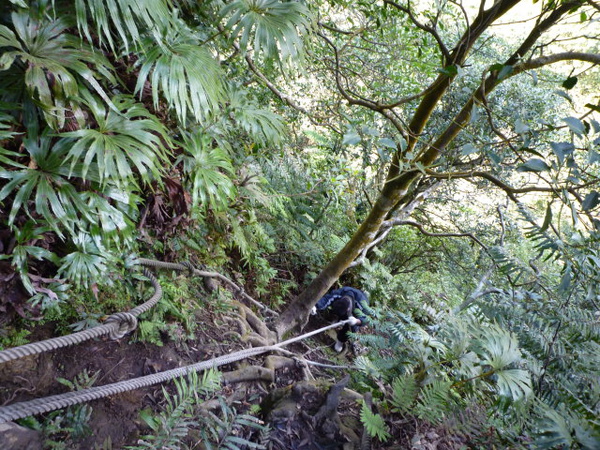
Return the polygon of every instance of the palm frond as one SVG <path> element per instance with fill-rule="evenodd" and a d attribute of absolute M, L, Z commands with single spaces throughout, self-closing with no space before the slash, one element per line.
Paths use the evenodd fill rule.
<path fill-rule="evenodd" d="M 154 106 L 158 108 L 161 96 L 175 112 L 181 124 L 185 124 L 189 114 L 198 122 L 202 122 L 210 112 L 216 110 L 224 100 L 224 90 L 223 79 L 219 65 L 206 48 L 200 46 L 200 39 L 181 22 L 177 29 L 168 32 L 164 37 L 164 45 L 157 45 L 153 39 L 144 39 L 144 47 L 148 50 L 140 56 L 139 64 L 141 65 L 135 90 L 136 93 L 141 93 L 147 81 L 151 83 Z"/>
<path fill-rule="evenodd" d="M 136 171 L 144 182 L 149 183 L 154 179 L 159 179 L 164 167 L 170 141 L 165 128 L 156 117 L 149 113 L 144 106 L 125 96 L 114 96 L 113 102 L 119 112 L 106 108 L 91 96 L 86 96 L 87 103 L 98 125 L 96 129 L 83 129 L 62 133 L 63 143 L 70 146 L 66 159 L 71 162 L 71 174 L 80 166 L 80 176 L 85 179 L 96 178 L 104 186 L 109 183 L 119 186 L 135 181 Z"/>
<path fill-rule="evenodd" d="M 285 133 L 285 127 L 281 117 L 274 113 L 259 107 L 240 90 L 235 90 L 229 94 L 229 107 L 235 120 L 250 136 L 256 142 L 262 146 L 276 145 L 280 143 Z"/>
<path fill-rule="evenodd" d="M 104 89 L 96 78 L 98 76 L 110 83 L 116 83 L 112 74 L 113 68 L 104 56 L 76 37 L 67 33 L 70 24 L 64 19 L 40 20 L 34 12 L 18 11 L 11 14 L 13 29 L 0 24 L 0 46 L 5 48 L 0 59 L 0 71 L 9 70 L 13 65 L 15 70 L 20 71 L 31 97 L 41 106 L 47 123 L 55 130 L 61 128 L 64 124 L 67 107 L 78 109 L 77 102 L 73 101 L 76 96 L 87 89 L 86 82 L 111 107 L 112 103 Z"/>
<path fill-rule="evenodd" d="M 34 209 L 59 236 L 63 237 L 65 229 L 72 233 L 76 232 L 75 227 L 81 217 L 90 222 L 95 221 L 80 194 L 69 180 L 64 161 L 69 149 L 63 142 L 53 145 L 50 136 L 42 135 L 39 139 L 29 138 L 25 139 L 24 146 L 32 161 L 27 168 L 15 171 L 1 171 L 0 176 L 9 180 L 0 191 L 0 202 L 14 193 L 8 224 L 12 226 L 19 211 L 23 211 L 26 215 L 31 215 L 29 201 L 33 201 Z"/>
<path fill-rule="evenodd" d="M 212 148 L 212 139 L 208 136 L 197 133 L 184 133 L 182 146 L 185 153 L 178 158 L 177 164 L 182 163 L 185 172 L 191 183 L 192 198 L 194 205 L 201 204 L 203 208 L 224 209 L 235 194 L 235 187 L 230 177 L 234 172 L 230 159 L 224 151 L 218 147 Z"/>
<path fill-rule="evenodd" d="M 88 234 L 81 232 L 72 240 L 77 247 L 77 251 L 72 252 L 62 258 L 62 263 L 58 271 L 59 276 L 65 275 L 68 279 L 72 280 L 79 286 L 87 287 L 101 279 L 107 269 L 107 251 L 98 240 L 94 241 Z"/>
<path fill-rule="evenodd" d="M 77 26 L 90 42 L 92 41 L 91 24 L 94 28 L 94 33 L 98 38 L 101 46 L 105 41 L 113 51 L 120 52 L 117 42 L 121 42 L 126 53 L 130 52 L 130 47 L 143 50 L 142 37 L 147 30 L 156 34 L 156 30 L 168 29 L 173 26 L 171 22 L 174 12 L 170 8 L 170 2 L 166 0 L 147 0 L 143 1 L 131 0 L 75 0 L 75 7 Z M 118 40 L 114 38 L 118 36 Z"/>
<path fill-rule="evenodd" d="M 302 35 L 308 33 L 311 27 L 311 15 L 306 6 L 299 2 L 288 2 L 277 0 L 235 0 L 222 9 L 220 15 L 223 17 L 230 16 L 225 27 L 231 31 L 234 38 L 239 36 L 241 50 L 245 53 L 252 49 L 256 55 L 262 54 L 266 57 L 281 62 L 296 62 L 300 60 L 303 52 L 303 44 Z"/>

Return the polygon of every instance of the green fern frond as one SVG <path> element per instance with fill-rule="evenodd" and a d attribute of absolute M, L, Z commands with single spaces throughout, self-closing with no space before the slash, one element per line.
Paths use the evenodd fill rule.
<path fill-rule="evenodd" d="M 375 437 L 381 441 L 384 442 L 390 438 L 391 436 L 388 431 L 387 425 L 381 416 L 381 415 L 372 412 L 365 402 L 363 400 L 360 416 L 361 421 L 365 427 L 368 433 L 371 437 Z"/>
<path fill-rule="evenodd" d="M 395 378 L 392 383 L 392 393 L 391 402 L 398 412 L 404 413 L 409 412 L 417 397 L 418 391 L 418 387 L 417 382 L 414 376 L 409 374 L 408 374 Z"/>
<path fill-rule="evenodd" d="M 423 419 L 433 424 L 437 424 L 441 423 L 445 416 L 454 406 L 455 402 L 453 398 L 452 387 L 452 382 L 441 380 L 433 380 L 431 383 L 426 385 L 422 388 L 414 408 L 414 414 Z"/>
<path fill-rule="evenodd" d="M 190 372 L 187 377 L 182 377 L 174 380 L 177 394 L 171 395 L 163 386 L 162 390 L 166 400 L 164 411 L 157 416 L 153 416 L 145 411 L 140 414 L 142 418 L 150 427 L 154 431 L 153 435 L 144 436 L 133 449 L 180 449 L 182 441 L 188 434 L 190 429 L 197 423 L 194 418 L 195 407 L 203 402 L 202 398 L 213 393 L 220 388 L 220 373 L 215 370 L 207 370 L 203 374 L 201 379 L 196 372 Z"/>

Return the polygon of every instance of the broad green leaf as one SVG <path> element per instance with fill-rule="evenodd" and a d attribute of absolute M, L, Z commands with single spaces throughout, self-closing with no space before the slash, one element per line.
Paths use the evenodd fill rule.
<path fill-rule="evenodd" d="M 555 94 L 566 99 L 567 100 L 571 103 L 573 103 L 573 100 L 569 94 L 564 91 L 560 90 L 556 90 L 552 92 L 556 93 Z"/>
<path fill-rule="evenodd" d="M 561 278 L 560 285 L 559 283 L 558 290 L 559 292 L 564 294 L 565 293 L 570 289 L 572 280 L 572 270 L 570 264 L 567 264 L 564 269 L 564 272 Z"/>
<path fill-rule="evenodd" d="M 547 207 L 545 216 L 544 221 L 541 228 L 540 227 L 540 232 L 543 232 L 547 230 L 551 223 L 552 219 L 552 207 L 551 209 L 552 204 L 550 202 Z"/>
<path fill-rule="evenodd" d="M 387 138 L 380 138 L 378 142 L 381 146 L 392 149 L 396 149 L 397 148 L 397 144 L 396 143 L 393 139 Z"/>
<path fill-rule="evenodd" d="M 478 152 L 481 150 L 472 144 L 469 143 L 464 145 L 463 146 L 461 150 L 461 154 L 464 156 L 474 153 Z"/>
<path fill-rule="evenodd" d="M 526 133 L 530 131 L 530 127 L 520 119 L 517 119 L 515 123 L 515 130 L 518 134 L 522 134 Z"/>
<path fill-rule="evenodd" d="M 574 117 L 567 117 L 562 119 L 568 126 L 572 132 L 581 137 L 585 134 L 585 127 L 582 122 L 578 119 Z"/>
<path fill-rule="evenodd" d="M 458 69 L 456 65 L 450 65 L 443 68 L 439 69 L 438 68 L 438 72 L 445 75 L 449 77 L 453 77 L 457 75 L 458 73 Z"/>
<path fill-rule="evenodd" d="M 345 134 L 344 135 L 342 141 L 342 145 L 355 145 L 361 142 L 361 138 L 359 135 L 355 130 L 351 129 Z"/>
<path fill-rule="evenodd" d="M 537 158 L 533 158 L 518 166 L 516 170 L 520 172 L 540 172 L 547 171 L 551 168 L 542 160 Z"/>
<path fill-rule="evenodd" d="M 597 191 L 592 191 L 587 194 L 582 203 L 582 207 L 584 211 L 589 211 L 593 209 L 599 204 L 600 204 L 600 193 Z"/>
<path fill-rule="evenodd" d="M 510 65 L 505 65 L 499 70 L 498 75 L 498 81 L 502 81 L 503 80 L 511 75 L 514 69 L 514 67 Z"/>
<path fill-rule="evenodd" d="M 564 142 L 550 142 L 550 146 L 555 155 L 556 155 L 560 165 L 562 165 L 566 156 L 570 155 L 574 152 L 575 148 L 572 143 Z"/>

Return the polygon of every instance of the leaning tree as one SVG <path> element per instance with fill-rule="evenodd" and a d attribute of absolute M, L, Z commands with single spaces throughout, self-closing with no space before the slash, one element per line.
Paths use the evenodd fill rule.
<path fill-rule="evenodd" d="M 385 179 L 368 214 L 349 240 L 316 277 L 287 307 L 276 324 L 277 334 L 282 335 L 304 321 L 310 309 L 344 271 L 386 235 L 394 224 L 403 223 L 416 203 L 425 199 L 429 189 L 441 182 L 461 178 L 484 180 L 503 191 L 517 204 L 521 194 L 539 191 L 553 194 L 583 214 L 588 226 L 594 226 L 589 211 L 596 206 L 597 192 L 592 189 L 599 182 L 592 172 L 581 170 L 578 177 L 562 177 L 558 174 L 568 158 L 571 168 L 577 165 L 574 153 L 590 155 L 595 151 L 587 144 L 575 145 L 598 131 L 598 124 L 589 116 L 599 108 L 590 99 L 581 118 L 569 117 L 561 124 L 572 133 L 572 142 L 552 143 L 538 137 L 562 126 L 547 123 L 537 129 L 535 140 L 525 135 L 522 123 L 507 121 L 498 114 L 494 90 L 517 77 L 530 77 L 534 83 L 538 73 L 548 67 L 567 67 L 571 72 L 563 77 L 565 89 L 577 82 L 576 70 L 582 73 L 600 63 L 596 41 L 599 32 L 590 25 L 600 10 L 600 5 L 590 0 L 538 2 L 533 13 L 528 9 L 519 16 L 527 2 L 516 0 L 499 0 L 490 5 L 482 1 L 472 14 L 459 2 L 444 2 L 425 7 L 409 2 L 386 1 L 382 3 L 360 2 L 352 13 L 333 7 L 320 18 L 317 26 L 313 56 L 318 56 L 339 96 L 348 108 L 347 114 L 372 113 L 390 131 L 395 147 L 387 163 L 382 163 L 372 175 L 374 179 L 385 171 Z M 500 23 L 508 23 L 530 13 L 528 20 L 517 22 L 526 30 L 518 40 L 514 36 L 503 46 L 494 48 L 493 37 Z M 268 88 L 287 104 L 307 111 L 263 75 L 248 59 L 250 66 Z M 521 187 L 511 185 L 506 175 L 516 171 L 540 176 L 536 183 Z M 488 134 L 478 141 L 471 138 L 474 114 L 486 121 Z M 418 56 L 426 57 L 438 60 L 438 71 L 429 76 L 423 73 Z M 552 155 L 556 162 L 545 162 L 545 155 Z M 378 53 L 382 59 L 377 63 L 374 59 Z"/>

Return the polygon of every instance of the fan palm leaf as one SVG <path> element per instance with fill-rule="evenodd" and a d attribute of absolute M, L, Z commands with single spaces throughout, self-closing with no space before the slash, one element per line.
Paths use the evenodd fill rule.
<path fill-rule="evenodd" d="M 186 153 L 178 158 L 177 163 L 183 163 L 183 169 L 191 183 L 192 200 L 194 205 L 202 204 L 204 208 L 224 209 L 235 194 L 235 187 L 230 177 L 234 172 L 231 162 L 225 151 L 217 147 L 212 149 L 212 141 L 208 136 L 197 133 L 184 133 L 182 147 Z"/>
<path fill-rule="evenodd" d="M 136 94 L 141 93 L 147 81 L 151 83 L 154 106 L 158 109 L 161 93 L 170 108 L 174 110 L 181 123 L 185 123 L 189 114 L 197 121 L 202 121 L 210 111 L 215 110 L 224 99 L 224 87 L 220 67 L 208 50 L 200 46 L 200 40 L 182 22 L 177 31 L 171 31 L 166 34 L 163 45 L 156 45 L 155 41 L 149 38 L 145 40 L 145 47 L 149 49 L 141 55 L 139 61 L 141 65 L 135 90 Z"/>
<path fill-rule="evenodd" d="M 234 38 L 239 36 L 241 50 L 245 53 L 251 48 L 257 55 L 262 53 L 265 57 L 274 59 L 281 62 L 298 60 L 301 56 L 303 51 L 303 44 L 302 35 L 308 32 L 311 26 L 311 17 L 308 8 L 300 2 L 290 2 L 275 0 L 236 0 L 225 6 L 220 13 L 222 17 L 230 15 L 225 27 L 231 30 Z"/>
<path fill-rule="evenodd" d="M 9 180 L 0 191 L 0 203 L 10 195 L 15 194 L 7 223 L 12 226 L 19 211 L 23 210 L 27 215 L 31 216 L 29 203 L 33 201 L 34 211 L 44 219 L 52 230 L 62 237 L 65 229 L 73 233 L 80 217 L 90 222 L 94 221 L 86 205 L 72 183 L 68 179 L 68 169 L 63 163 L 68 150 L 67 146 L 60 143 L 52 145 L 51 140 L 46 134 L 37 139 L 29 138 L 24 140 L 24 146 L 31 159 L 29 166 L 23 169 L 14 171 L 0 170 L 0 177 Z"/>
<path fill-rule="evenodd" d="M 105 41 L 113 51 L 118 52 L 116 42 L 120 42 L 124 47 L 125 52 L 129 53 L 130 47 L 143 50 L 142 37 L 147 30 L 159 37 L 157 30 L 171 27 L 171 20 L 173 14 L 169 7 L 171 2 L 167 0 L 146 0 L 142 1 L 134 0 L 75 0 L 75 7 L 76 17 L 78 27 L 90 42 L 92 41 L 90 23 L 95 27 L 94 31 L 102 46 Z M 118 35 L 118 41 L 114 37 Z"/>
<path fill-rule="evenodd" d="M 110 105 L 111 101 L 97 79 L 97 75 L 111 83 L 115 83 L 110 62 L 99 52 L 94 52 L 92 48 L 76 37 L 65 32 L 70 24 L 64 19 L 40 20 L 33 11 L 29 12 L 12 12 L 11 16 L 13 29 L 0 24 L 0 72 L 10 69 L 22 72 L 23 79 L 29 93 L 42 109 L 47 123 L 56 130 L 64 125 L 65 111 L 75 97 L 83 90 L 87 90 L 86 83 L 90 86 Z"/>
<path fill-rule="evenodd" d="M 228 104 L 233 116 L 238 124 L 261 146 L 276 145 L 281 142 L 285 132 L 285 127 L 281 117 L 274 113 L 265 109 L 260 108 L 240 90 L 234 90 L 230 93 Z"/>
<path fill-rule="evenodd" d="M 102 186 L 110 183 L 119 186 L 136 181 L 136 171 L 144 182 L 149 183 L 153 177 L 159 178 L 164 169 L 163 164 L 166 159 L 170 141 L 163 125 L 142 105 L 125 96 L 115 96 L 112 101 L 119 112 L 106 108 L 94 98 L 87 96 L 87 102 L 97 124 L 97 129 L 82 129 L 60 134 L 71 145 L 66 160 L 71 162 L 71 173 L 77 165 L 81 164 L 80 176 L 85 179 L 97 177 Z M 90 173 L 90 169 L 95 169 L 97 173 Z"/>

